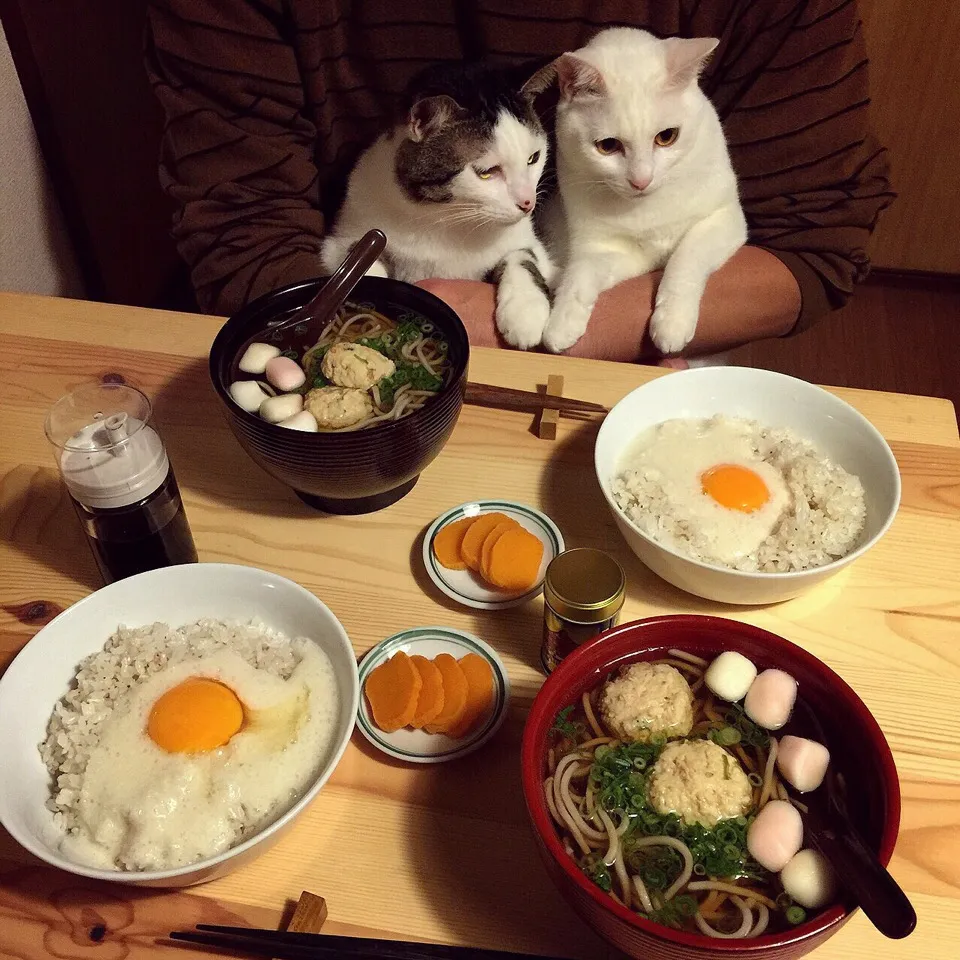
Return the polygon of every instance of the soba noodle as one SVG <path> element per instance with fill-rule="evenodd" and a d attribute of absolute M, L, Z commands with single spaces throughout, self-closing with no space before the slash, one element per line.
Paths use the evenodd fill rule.
<path fill-rule="evenodd" d="M 447 383 L 451 368 L 448 356 L 448 343 L 436 330 L 431 322 L 418 314 L 404 313 L 395 322 L 369 304 L 353 304 L 348 302 L 339 309 L 336 317 L 319 340 L 305 351 L 300 362 L 307 375 L 307 385 L 312 388 L 327 386 L 329 382 L 320 371 L 324 355 L 336 343 L 354 343 L 370 347 L 393 361 L 397 372 L 382 379 L 368 389 L 373 405 L 373 414 L 350 426 L 338 428 L 337 433 L 365 429 L 379 423 L 400 419 L 422 408 Z"/>
<path fill-rule="evenodd" d="M 599 688 L 584 694 L 580 703 L 561 712 L 553 728 L 555 736 L 549 755 L 550 774 L 543 783 L 549 811 L 558 828 L 564 847 L 585 873 L 620 903 L 659 923 L 721 939 L 756 937 L 773 927 L 788 927 L 787 908 L 796 908 L 783 892 L 778 880 L 753 861 L 746 849 L 746 830 L 757 812 L 768 799 L 789 796 L 775 773 L 777 742 L 749 720 L 740 707 L 719 701 L 702 686 L 707 661 L 683 651 L 671 650 L 661 661 L 681 671 L 694 693 L 692 738 L 709 738 L 742 765 L 753 787 L 752 803 L 748 815 L 719 821 L 714 828 L 686 824 L 673 814 L 657 814 L 646 799 L 646 778 L 664 742 L 632 743 L 618 741 L 605 728 L 596 706 Z"/>

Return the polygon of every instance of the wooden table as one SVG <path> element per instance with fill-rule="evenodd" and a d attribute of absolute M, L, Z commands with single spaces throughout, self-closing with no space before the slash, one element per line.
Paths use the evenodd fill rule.
<path fill-rule="evenodd" d="M 424 526 L 444 508 L 480 496 L 508 497 L 540 506 L 558 522 L 570 545 L 594 545 L 615 553 L 629 574 L 625 619 L 666 612 L 710 612 L 740 618 L 786 636 L 824 659 L 851 683 L 875 714 L 896 755 L 904 801 L 900 839 L 891 869 L 918 907 L 919 930 L 903 944 L 885 941 L 861 915 L 817 953 L 822 960 L 867 956 L 945 960 L 956 956 L 960 917 L 960 442 L 952 407 L 945 400 L 836 390 L 869 417 L 891 442 L 903 472 L 903 505 L 891 531 L 873 552 L 804 598 L 766 609 L 730 609 L 683 594 L 655 578 L 626 550 L 601 498 L 591 467 L 596 424 L 563 420 L 555 443 L 535 438 L 527 415 L 466 407 L 452 439 L 409 496 L 380 514 L 338 519 L 313 513 L 251 462 L 229 433 L 207 377 L 205 355 L 220 322 L 211 318 L 6 294 L 0 303 L 0 669 L 52 615 L 98 587 L 97 573 L 58 478 L 41 428 L 45 412 L 69 387 L 94 378 L 126 378 L 154 396 L 202 560 L 247 563 L 287 575 L 314 592 L 341 618 L 360 655 L 385 636 L 415 625 L 445 624 L 466 629 L 494 644 L 509 666 L 514 694 L 509 720 L 493 743 L 464 761 L 424 768 L 394 763 L 373 752 L 358 734 L 322 794 L 279 845 L 242 871 L 189 893 L 158 893 L 84 881 L 36 866 L 6 835 L 0 835 L 0 955 L 27 958 L 185 957 L 154 941 L 168 930 L 204 920 L 276 925 L 289 901 L 307 888 L 328 898 L 329 931 L 489 946 L 581 958 L 605 957 L 607 950 L 565 907 L 537 860 L 518 782 L 518 745 L 525 714 L 539 686 L 540 601 L 493 615 L 457 607 L 432 590 L 416 558 Z M 659 372 L 640 367 L 478 349 L 470 367 L 473 380 L 531 389 L 553 371 L 564 374 L 567 394 L 610 404 Z M 102 944 L 92 943 L 88 931 L 101 922 L 108 929 Z"/>

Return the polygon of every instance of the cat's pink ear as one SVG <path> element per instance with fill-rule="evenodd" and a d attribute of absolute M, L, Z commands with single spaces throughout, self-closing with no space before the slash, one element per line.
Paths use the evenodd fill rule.
<path fill-rule="evenodd" d="M 601 96 L 607 91 L 602 75 L 598 69 L 588 62 L 573 54 L 565 53 L 552 63 L 555 69 L 561 96 L 565 99 L 570 100 L 579 97 Z"/>
<path fill-rule="evenodd" d="M 662 41 L 666 50 L 666 67 L 669 87 L 682 88 L 696 81 L 710 55 L 720 42 L 714 38 L 670 38 Z"/>
<path fill-rule="evenodd" d="M 464 109 L 452 98 L 446 95 L 439 95 L 421 99 L 414 103 L 410 111 L 408 122 L 408 137 L 415 142 L 421 142 L 434 134 L 447 123 L 452 121 L 463 115 Z"/>

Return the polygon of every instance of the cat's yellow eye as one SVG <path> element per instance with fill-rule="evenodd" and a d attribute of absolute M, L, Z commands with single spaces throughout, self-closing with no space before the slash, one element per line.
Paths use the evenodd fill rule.
<path fill-rule="evenodd" d="M 655 145 L 661 147 L 667 147 L 673 145 L 677 140 L 679 136 L 679 126 L 662 130 L 655 136 L 654 141 Z"/>
<path fill-rule="evenodd" d="M 617 138 L 610 137 L 595 141 L 595 147 L 600 154 L 606 156 L 623 151 L 623 143 Z"/>
<path fill-rule="evenodd" d="M 540 155 L 540 151 L 536 151 L 529 157 L 527 161 L 528 165 L 533 165 L 539 161 Z"/>
<path fill-rule="evenodd" d="M 476 170 L 477 176 L 484 181 L 489 179 L 500 170 L 499 166 L 494 166 L 485 170 Z"/>

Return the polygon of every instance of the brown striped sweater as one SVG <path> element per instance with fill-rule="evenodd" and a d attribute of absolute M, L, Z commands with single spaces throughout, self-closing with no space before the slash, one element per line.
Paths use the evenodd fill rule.
<path fill-rule="evenodd" d="M 318 273 L 320 243 L 355 158 L 387 122 L 409 77 L 428 62 L 467 57 L 510 63 L 550 57 L 582 46 L 598 29 L 610 25 L 639 26 L 662 36 L 716 36 L 721 42 L 701 81 L 724 123 L 752 242 L 775 253 L 797 277 L 804 300 L 798 329 L 844 302 L 868 268 L 866 243 L 881 210 L 891 202 L 886 155 L 868 131 L 867 59 L 856 0 L 553 0 L 547 3 L 479 0 L 151 0 L 147 40 L 148 71 L 166 115 L 160 170 L 162 186 L 178 206 L 173 231 L 203 309 L 226 314 L 265 291 Z"/>

